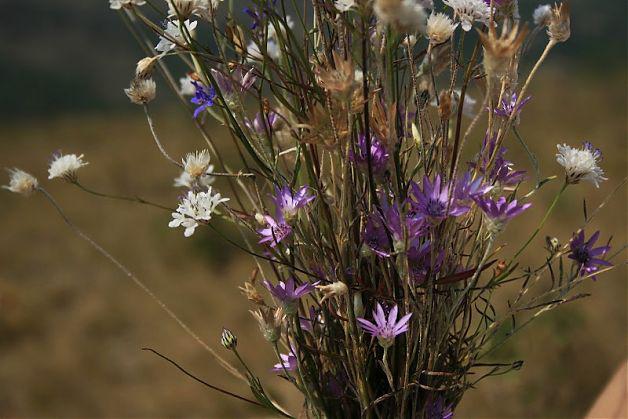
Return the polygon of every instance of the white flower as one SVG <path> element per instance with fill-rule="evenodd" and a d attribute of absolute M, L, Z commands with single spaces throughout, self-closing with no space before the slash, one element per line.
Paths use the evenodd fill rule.
<path fill-rule="evenodd" d="M 474 22 L 487 23 L 490 18 L 490 7 L 482 0 L 443 0 L 443 2 L 454 10 L 455 17 L 461 22 L 461 26 L 464 31 L 469 31 L 472 27 Z"/>
<path fill-rule="evenodd" d="M 180 81 L 180 94 L 184 96 L 191 96 L 195 95 L 196 91 L 195 87 L 192 83 L 193 79 L 188 75 L 185 77 L 180 78 L 179 83 Z"/>
<path fill-rule="evenodd" d="M 133 104 L 143 105 L 153 100 L 156 96 L 156 84 L 153 79 L 137 79 L 132 80 L 130 87 L 123 90 Z"/>
<path fill-rule="evenodd" d="M 247 61 L 262 61 L 264 57 L 261 52 L 259 46 L 254 42 L 250 42 L 247 47 Z M 266 52 L 270 58 L 275 60 L 281 58 L 281 50 L 277 42 L 273 39 L 269 37 L 267 41 Z"/>
<path fill-rule="evenodd" d="M 215 177 L 211 175 L 214 170 L 214 166 L 210 164 L 207 168 L 206 174 L 200 176 L 196 179 L 192 178 L 190 174 L 184 170 L 178 177 L 174 179 L 174 187 L 184 187 L 190 189 L 194 186 L 195 181 L 197 181 L 199 185 L 205 188 L 209 187 L 215 181 Z"/>
<path fill-rule="evenodd" d="M 145 4 L 145 0 L 109 0 L 110 5 L 110 9 L 117 10 L 118 10 L 124 7 L 139 6 L 140 6 Z"/>
<path fill-rule="evenodd" d="M 571 184 L 576 184 L 583 180 L 591 181 L 598 188 L 600 182 L 606 180 L 603 170 L 597 165 L 602 156 L 600 150 L 593 147 L 591 143 L 585 142 L 582 149 L 574 148 L 566 144 L 557 145 L 558 151 L 556 155 L 556 159 L 559 164 L 564 167 L 566 174 L 566 181 Z"/>
<path fill-rule="evenodd" d="M 82 167 L 87 165 L 88 163 L 83 160 L 84 155 L 69 154 L 65 155 L 61 154 L 54 154 L 48 170 L 49 175 L 48 179 L 62 178 L 71 181 L 76 180 L 76 172 Z"/>
<path fill-rule="evenodd" d="M 457 26 L 445 13 L 432 13 L 427 20 L 427 30 L 426 30 L 428 39 L 434 44 L 440 44 L 449 40 Z"/>
<path fill-rule="evenodd" d="M 12 169 L 8 169 L 10 176 L 9 185 L 3 185 L 2 188 L 6 189 L 12 192 L 28 196 L 37 189 L 38 185 L 38 180 L 33 176 L 28 173 L 16 168 Z"/>
<path fill-rule="evenodd" d="M 348 11 L 356 6 L 355 0 L 336 0 L 334 4 L 336 8 L 339 12 L 348 12 Z"/>
<path fill-rule="evenodd" d="M 220 4 L 224 0 L 197 0 L 197 8 L 194 13 L 194 14 L 207 21 L 211 21 L 214 13 Z"/>
<path fill-rule="evenodd" d="M 213 12 L 217 9 L 222 0 L 168 0 L 169 9 L 167 14 L 171 17 L 181 16 L 185 20 L 193 14 L 209 21 L 212 17 Z"/>
<path fill-rule="evenodd" d="M 168 225 L 170 228 L 185 227 L 184 236 L 189 237 L 193 234 L 196 228 L 199 224 L 198 221 L 206 221 L 210 220 L 218 205 L 229 200 L 228 198 L 222 198 L 219 192 L 212 195 L 212 189 L 210 186 L 207 192 L 200 192 L 196 193 L 189 190 L 187 196 L 181 200 L 177 209 L 172 215 L 173 218 Z"/>
<path fill-rule="evenodd" d="M 533 20 L 535 25 L 540 26 L 546 26 L 549 24 L 552 14 L 551 6 L 546 4 L 547 5 L 540 5 L 534 10 L 533 15 Z"/>
<path fill-rule="evenodd" d="M 415 0 L 376 0 L 374 7 L 375 14 L 382 23 L 391 25 L 400 31 L 413 33 L 420 32 L 424 32 L 426 23 L 427 16 L 424 7 Z"/>
<path fill-rule="evenodd" d="M 196 179 L 201 176 L 207 174 L 210 163 L 211 158 L 208 150 L 202 150 L 201 152 L 197 151 L 193 153 L 188 153 L 182 161 L 184 170 L 192 179 Z"/>
<path fill-rule="evenodd" d="M 155 46 L 155 50 L 162 52 L 166 52 L 174 49 L 177 45 L 177 43 L 183 44 L 184 40 L 183 35 L 179 26 L 172 22 L 168 21 L 164 32 L 166 36 L 160 36 L 159 43 Z M 183 22 L 183 23 L 190 34 L 193 32 L 197 25 L 197 21 L 189 22 L 191 21 L 187 20 Z"/>

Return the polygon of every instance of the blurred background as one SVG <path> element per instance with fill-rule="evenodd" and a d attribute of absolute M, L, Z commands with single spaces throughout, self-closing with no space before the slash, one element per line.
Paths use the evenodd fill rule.
<path fill-rule="evenodd" d="M 208 381 L 244 395 L 249 389 L 229 377 L 134 285 L 69 231 L 42 197 L 26 199 L 2 191 L 0 201 L 0 417 L 259 417 L 265 413 L 206 389 L 140 348 L 152 347 L 168 355 Z M 90 164 L 80 172 L 83 184 L 105 193 L 144 197 L 171 207 L 179 194 L 171 185 L 176 174 L 155 149 L 140 108 L 130 104 L 123 93 L 142 54 L 107 1 L 23 0 L 4 4 L 5 15 L 0 30 L 0 167 L 20 167 L 45 180 L 48 156 L 57 150 L 85 155 Z M 524 258 L 523 266 L 535 264 L 543 257 L 544 235 L 557 236 L 564 244 L 582 221 L 582 201 L 586 196 L 589 209 L 598 205 L 626 175 L 627 140 L 626 77 L 626 2 L 622 0 L 599 2 L 573 0 L 573 39 L 555 49 L 530 91 L 534 97 L 523 114 L 520 132 L 538 155 L 545 176 L 561 173 L 553 158 L 557 141 L 575 145 L 588 138 L 605 152 L 604 167 L 610 179 L 597 190 L 587 183 L 571 189 Z M 275 397 L 298 412 L 298 395 L 268 370 L 275 360 L 250 317 L 245 300 L 236 289 L 249 276 L 253 263 L 207 230 L 185 240 L 180 230 L 167 229 L 170 214 L 130 203 L 101 200 L 62 182 L 45 183 L 73 220 L 133 270 L 195 330 L 217 348 L 221 327 L 227 326 L 239 336 L 241 351 L 268 385 Z M 496 361 L 524 360 L 522 370 L 485 381 L 468 392 L 460 407 L 458 417 L 578 417 L 583 415 L 627 354 L 626 269 L 624 265 L 584 287 L 592 296 L 565 306 L 541 318 L 493 356 Z M 172 155 L 178 155 L 204 147 L 187 114 L 162 87 L 155 105 L 158 128 Z M 626 189 L 622 189 L 595 220 L 587 235 L 600 228 L 604 240 L 611 236 L 616 249 L 626 243 Z M 548 184 L 533 208 L 509 227 L 503 243 L 529 232 L 537 223 L 560 184 Z M 513 141 L 509 154 L 519 167 L 531 167 L 521 147 Z M 528 19 L 537 2 L 522 0 L 522 14 Z M 545 37 L 539 36 L 532 57 L 536 57 Z"/>

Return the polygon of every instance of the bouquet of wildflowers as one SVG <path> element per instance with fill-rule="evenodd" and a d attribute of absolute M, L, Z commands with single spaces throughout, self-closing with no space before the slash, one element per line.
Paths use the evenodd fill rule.
<path fill-rule="evenodd" d="M 103 196 L 131 200 L 172 212 L 169 226 L 185 235 L 208 234 L 219 236 L 253 257 L 257 268 L 241 289 L 277 363 L 272 369 L 303 393 L 303 412 L 289 413 L 268 395 L 261 381 L 238 352 L 236 335 L 224 329 L 221 342 L 233 354 L 219 354 L 184 323 L 143 282 L 69 220 L 51 195 L 30 174 L 14 168 L 7 189 L 19 193 L 42 192 L 55 206 L 73 230 L 124 271 L 230 373 L 246 381 L 254 397 L 250 398 L 214 389 L 265 408 L 280 416 L 450 418 L 466 390 L 485 378 L 519 368 L 520 362 L 492 364 L 487 356 L 506 339 L 543 313 L 586 295 L 574 293 L 579 284 L 613 268 L 611 246 L 585 227 L 595 213 L 589 214 L 570 239 L 547 238 L 547 256 L 535 267 L 520 269 L 518 259 L 535 239 L 561 196 L 585 180 L 596 186 L 606 178 L 599 165 L 602 153 L 587 141 L 583 146 L 558 145 L 556 159 L 565 173 L 542 178 L 532 151 L 517 132 L 538 71 L 553 49 L 570 38 L 570 17 L 568 4 L 539 5 L 529 23 L 519 13 L 518 0 L 316 0 L 302 5 L 286 0 L 223 1 L 211 0 L 109 0 L 146 53 L 125 95 L 143 109 L 155 144 L 167 163 L 177 170 L 175 185 L 184 191 L 177 205 L 168 208 L 137 197 Z M 206 146 L 179 159 L 170 155 L 149 110 L 158 88 L 152 76 L 159 76 L 161 88 L 171 88 L 186 108 Z M 501 232 L 532 204 L 539 188 L 558 183 L 556 197 L 531 235 L 507 247 L 499 243 Z M 49 179 L 61 178 L 87 192 L 95 192 L 78 181 L 78 172 L 86 163 L 83 155 L 57 154 L 50 163 Z M 523 144 L 537 173 L 528 175 L 508 159 L 506 146 L 515 140 Z M 546 46 L 529 71 L 521 61 L 534 41 Z M 212 223 L 217 217 L 232 223 L 242 231 L 239 237 L 224 236 Z M 507 286 L 516 291 L 505 309 L 497 304 L 494 291 Z M 226 127 L 227 138 L 218 141 L 210 130 L 217 125 Z M 225 147 L 236 151 L 240 163 L 226 164 Z"/>

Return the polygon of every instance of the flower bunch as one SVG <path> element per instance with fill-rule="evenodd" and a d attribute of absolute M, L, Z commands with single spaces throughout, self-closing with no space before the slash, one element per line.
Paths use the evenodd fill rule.
<path fill-rule="evenodd" d="M 536 191 L 557 177 L 552 176 L 532 185 L 518 163 L 506 159 L 507 148 L 530 101 L 535 74 L 553 47 L 569 38 L 569 9 L 560 5 L 536 10 L 534 24 L 547 27 L 546 48 L 532 71 L 519 80 L 528 32 L 521 27 L 517 1 L 445 0 L 442 8 L 427 0 L 313 1 L 313 10 L 292 10 L 296 17 L 287 14 L 282 0 L 255 0 L 239 10 L 240 2 L 182 0 L 161 2 L 165 25 L 151 21 L 143 1 L 110 1 L 131 27 L 145 26 L 158 33 L 158 43 L 141 62 L 127 94 L 133 103 L 143 106 L 156 147 L 179 172 L 174 185 L 187 189 L 171 216 L 170 227 L 183 227 L 186 238 L 218 218 L 237 226 L 243 234 L 226 240 L 254 257 L 258 267 L 241 289 L 253 307 L 251 312 L 278 363 L 267 368 L 289 380 L 303 395 L 305 412 L 311 417 L 450 417 L 466 391 L 483 378 L 519 368 L 517 361 L 487 368 L 486 355 L 514 332 L 515 319 L 533 318 L 571 300 L 570 292 L 584 280 L 612 268 L 609 243 L 595 248 L 600 232 L 587 239 L 581 228 L 566 246 L 555 245 L 537 268 L 520 269 L 517 260 L 542 229 L 561 195 L 584 179 L 598 185 L 606 179 L 600 166 L 601 152 L 588 143 L 581 149 L 559 144 L 557 162 L 566 169 L 563 185 L 535 231 L 519 243 L 497 244 L 507 223 L 514 223 L 533 203 Z M 189 154 L 181 161 L 171 158 L 158 134 L 147 103 L 156 98 L 156 85 L 150 74 L 158 69 L 181 100 L 209 149 Z M 236 349 L 247 341 L 225 330 L 221 343 L 245 369 L 244 374 L 219 357 L 226 370 L 247 381 L 258 404 L 284 416 L 291 416 L 271 398 Z M 75 173 L 85 165 L 82 154 L 54 158 L 49 178 L 63 178 L 82 187 Z M 35 178 L 15 168 L 7 189 L 26 194 L 42 189 Z M 219 125 L 226 128 L 239 163 L 225 162 L 226 146 L 207 132 Z M 494 290 L 507 285 L 520 287 L 519 297 L 499 311 Z M 173 74 L 169 62 L 188 67 L 182 74 Z M 470 91 L 484 91 L 485 97 L 471 98 Z M 145 39 L 142 45 L 155 45 L 155 39 Z M 571 259 L 572 270 L 561 268 Z"/>

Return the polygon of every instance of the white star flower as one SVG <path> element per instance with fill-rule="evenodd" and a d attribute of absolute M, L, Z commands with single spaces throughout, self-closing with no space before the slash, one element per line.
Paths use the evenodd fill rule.
<path fill-rule="evenodd" d="M 180 81 L 180 88 L 179 90 L 181 95 L 186 96 L 191 96 L 195 95 L 196 91 L 195 87 L 192 83 L 193 79 L 188 75 L 188 76 L 180 78 L 179 83 Z"/>
<path fill-rule="evenodd" d="M 176 212 L 172 213 L 173 218 L 167 226 L 174 228 L 181 227 L 185 228 L 184 235 L 186 237 L 193 235 L 199 221 L 206 221 L 210 220 L 217 206 L 222 203 L 229 201 L 229 198 L 222 198 L 219 192 L 212 195 L 212 189 L 210 186 L 207 192 L 198 192 L 188 191 L 187 196 L 183 198 L 180 202 Z"/>
<path fill-rule="evenodd" d="M 69 181 L 72 181 L 76 180 L 76 173 L 81 167 L 85 166 L 89 163 L 84 161 L 83 160 L 84 155 L 69 154 L 65 155 L 61 154 L 54 154 L 48 170 L 49 174 L 48 179 L 62 178 Z"/>
<path fill-rule="evenodd" d="M 606 180 L 603 170 L 597 165 L 602 157 L 600 150 L 593 147 L 591 143 L 585 142 L 582 149 L 574 148 L 566 144 L 557 144 L 558 152 L 556 155 L 556 161 L 565 168 L 567 182 L 571 184 L 577 184 L 582 180 L 586 180 L 598 187 L 600 182 Z"/>
<path fill-rule="evenodd" d="M 490 7 L 482 0 L 443 0 L 444 4 L 450 7 L 454 10 L 455 17 L 461 22 L 461 26 L 464 31 L 469 31 L 475 22 L 486 23 L 490 20 Z"/>
<path fill-rule="evenodd" d="M 38 186 L 38 180 L 33 176 L 28 173 L 16 168 L 12 169 L 7 169 L 10 176 L 9 185 L 4 185 L 1 187 L 15 193 L 21 194 L 25 196 L 29 196 L 32 192 L 36 190 Z"/>
<path fill-rule="evenodd" d="M 110 5 L 110 9 L 116 10 L 120 10 L 121 8 L 135 6 L 140 6 L 146 4 L 145 0 L 109 0 Z"/>
<path fill-rule="evenodd" d="M 164 33 L 168 36 L 160 36 L 159 43 L 155 46 L 155 50 L 162 52 L 166 52 L 175 49 L 178 43 L 184 44 L 184 40 L 183 35 L 179 26 L 175 23 L 168 21 Z M 188 20 L 182 23 L 186 26 L 187 32 L 192 33 L 196 27 L 198 22 L 196 21 L 191 22 Z"/>

